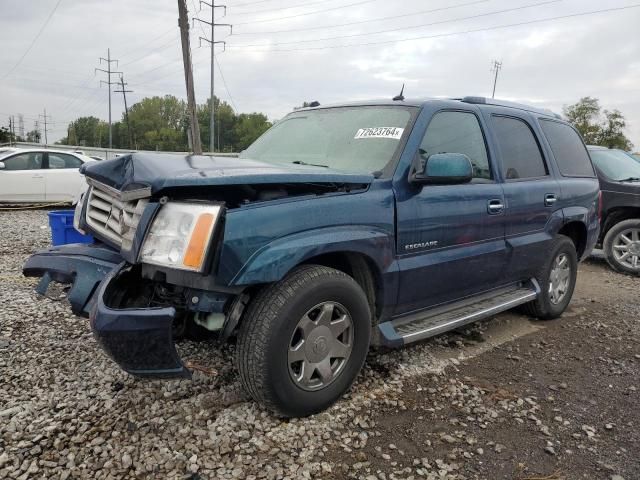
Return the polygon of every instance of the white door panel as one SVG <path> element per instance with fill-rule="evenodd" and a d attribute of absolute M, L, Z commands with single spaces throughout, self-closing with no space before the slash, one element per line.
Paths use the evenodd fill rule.
<path fill-rule="evenodd" d="M 45 175 L 47 171 L 41 168 L 42 166 L 43 153 L 37 152 L 28 152 L 6 157 L 2 160 L 5 165 L 4 169 L 0 170 L 0 201 L 21 203 L 26 202 L 42 202 L 46 200 L 46 190 Z"/>
<path fill-rule="evenodd" d="M 48 162 L 49 168 L 46 174 L 46 183 L 47 201 L 56 202 L 72 202 L 77 199 L 79 192 L 84 181 L 83 177 L 79 172 L 79 167 L 82 163 L 80 160 L 70 154 L 54 152 L 48 152 Z"/>

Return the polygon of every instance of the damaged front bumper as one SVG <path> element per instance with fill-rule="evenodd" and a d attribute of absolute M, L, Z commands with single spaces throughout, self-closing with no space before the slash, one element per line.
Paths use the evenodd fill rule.
<path fill-rule="evenodd" d="M 113 295 L 122 293 L 123 286 L 118 284 L 119 277 L 130 268 L 118 252 L 100 245 L 78 245 L 53 247 L 35 254 L 28 259 L 23 268 L 24 276 L 42 276 L 36 290 L 44 295 L 51 281 L 72 284 L 67 296 L 74 313 L 89 317 L 94 336 L 105 351 L 122 369 L 135 376 L 149 378 L 191 378 L 191 373 L 182 362 L 176 350 L 173 335 L 173 329 L 176 310 L 173 306 L 142 308 L 114 308 L 110 301 Z M 194 308 L 205 308 L 209 311 L 221 311 L 228 296 L 211 292 L 201 292 L 199 304 Z"/>
<path fill-rule="evenodd" d="M 135 376 L 149 378 L 191 378 L 191 373 L 183 364 L 175 348 L 172 330 L 176 311 L 174 307 L 117 309 L 107 306 L 105 299 L 117 278 L 126 265 L 122 263 L 110 273 L 100 286 L 96 303 L 90 317 L 91 325 L 95 338 L 110 357 L 125 371 Z"/>

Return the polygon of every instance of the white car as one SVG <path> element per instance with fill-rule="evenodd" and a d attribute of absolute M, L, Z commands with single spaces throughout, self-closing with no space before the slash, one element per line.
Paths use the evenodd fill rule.
<path fill-rule="evenodd" d="M 20 149 L 13 152 L 0 154 L 0 203 L 66 202 L 75 203 L 86 186 L 83 176 L 79 173 L 79 169 L 84 163 L 95 162 L 91 158 L 75 153 L 50 149 Z"/>

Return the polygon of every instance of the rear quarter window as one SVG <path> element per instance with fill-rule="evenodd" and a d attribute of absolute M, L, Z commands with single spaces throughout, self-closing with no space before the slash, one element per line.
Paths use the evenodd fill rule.
<path fill-rule="evenodd" d="M 566 124 L 550 120 L 540 119 L 540 125 L 549 143 L 557 164 L 559 171 L 563 176 L 574 177 L 595 177 L 595 173 L 587 151 L 581 139 L 576 131 L 570 126 Z"/>

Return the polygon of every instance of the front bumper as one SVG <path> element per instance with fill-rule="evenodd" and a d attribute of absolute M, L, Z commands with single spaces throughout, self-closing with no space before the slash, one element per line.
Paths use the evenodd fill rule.
<path fill-rule="evenodd" d="M 90 317 L 91 326 L 96 339 L 109 356 L 126 372 L 139 377 L 166 378 L 191 378 L 191 372 L 185 367 L 177 353 L 173 338 L 172 329 L 176 311 L 173 307 L 118 309 L 110 308 L 104 301 L 121 271 L 126 267 L 124 263 L 113 270 L 100 286 L 96 303 Z"/>
<path fill-rule="evenodd" d="M 72 284 L 67 297 L 75 314 L 89 317 L 95 338 L 110 357 L 127 372 L 138 377 L 173 378 L 190 378 L 191 374 L 181 361 L 175 348 L 172 329 L 176 311 L 173 307 L 157 308 L 114 309 L 108 306 L 109 292 L 120 287 L 113 285 L 122 271 L 128 268 L 119 253 L 101 245 L 74 244 L 51 248 L 36 253 L 27 260 L 23 268 L 24 276 L 42 278 L 35 290 L 44 295 L 51 281 Z M 212 309 L 221 309 L 223 303 L 221 299 L 218 303 L 212 302 Z"/>
<path fill-rule="evenodd" d="M 88 317 L 91 310 L 95 304 L 97 289 L 102 280 L 119 264 L 123 261 L 119 253 L 109 248 L 97 245 L 71 244 L 46 249 L 38 252 L 28 258 L 23 268 L 23 274 L 28 277 L 42 277 L 36 288 L 37 293 L 45 294 L 51 281 L 72 284 L 67 296 L 73 312 L 77 315 Z"/>

